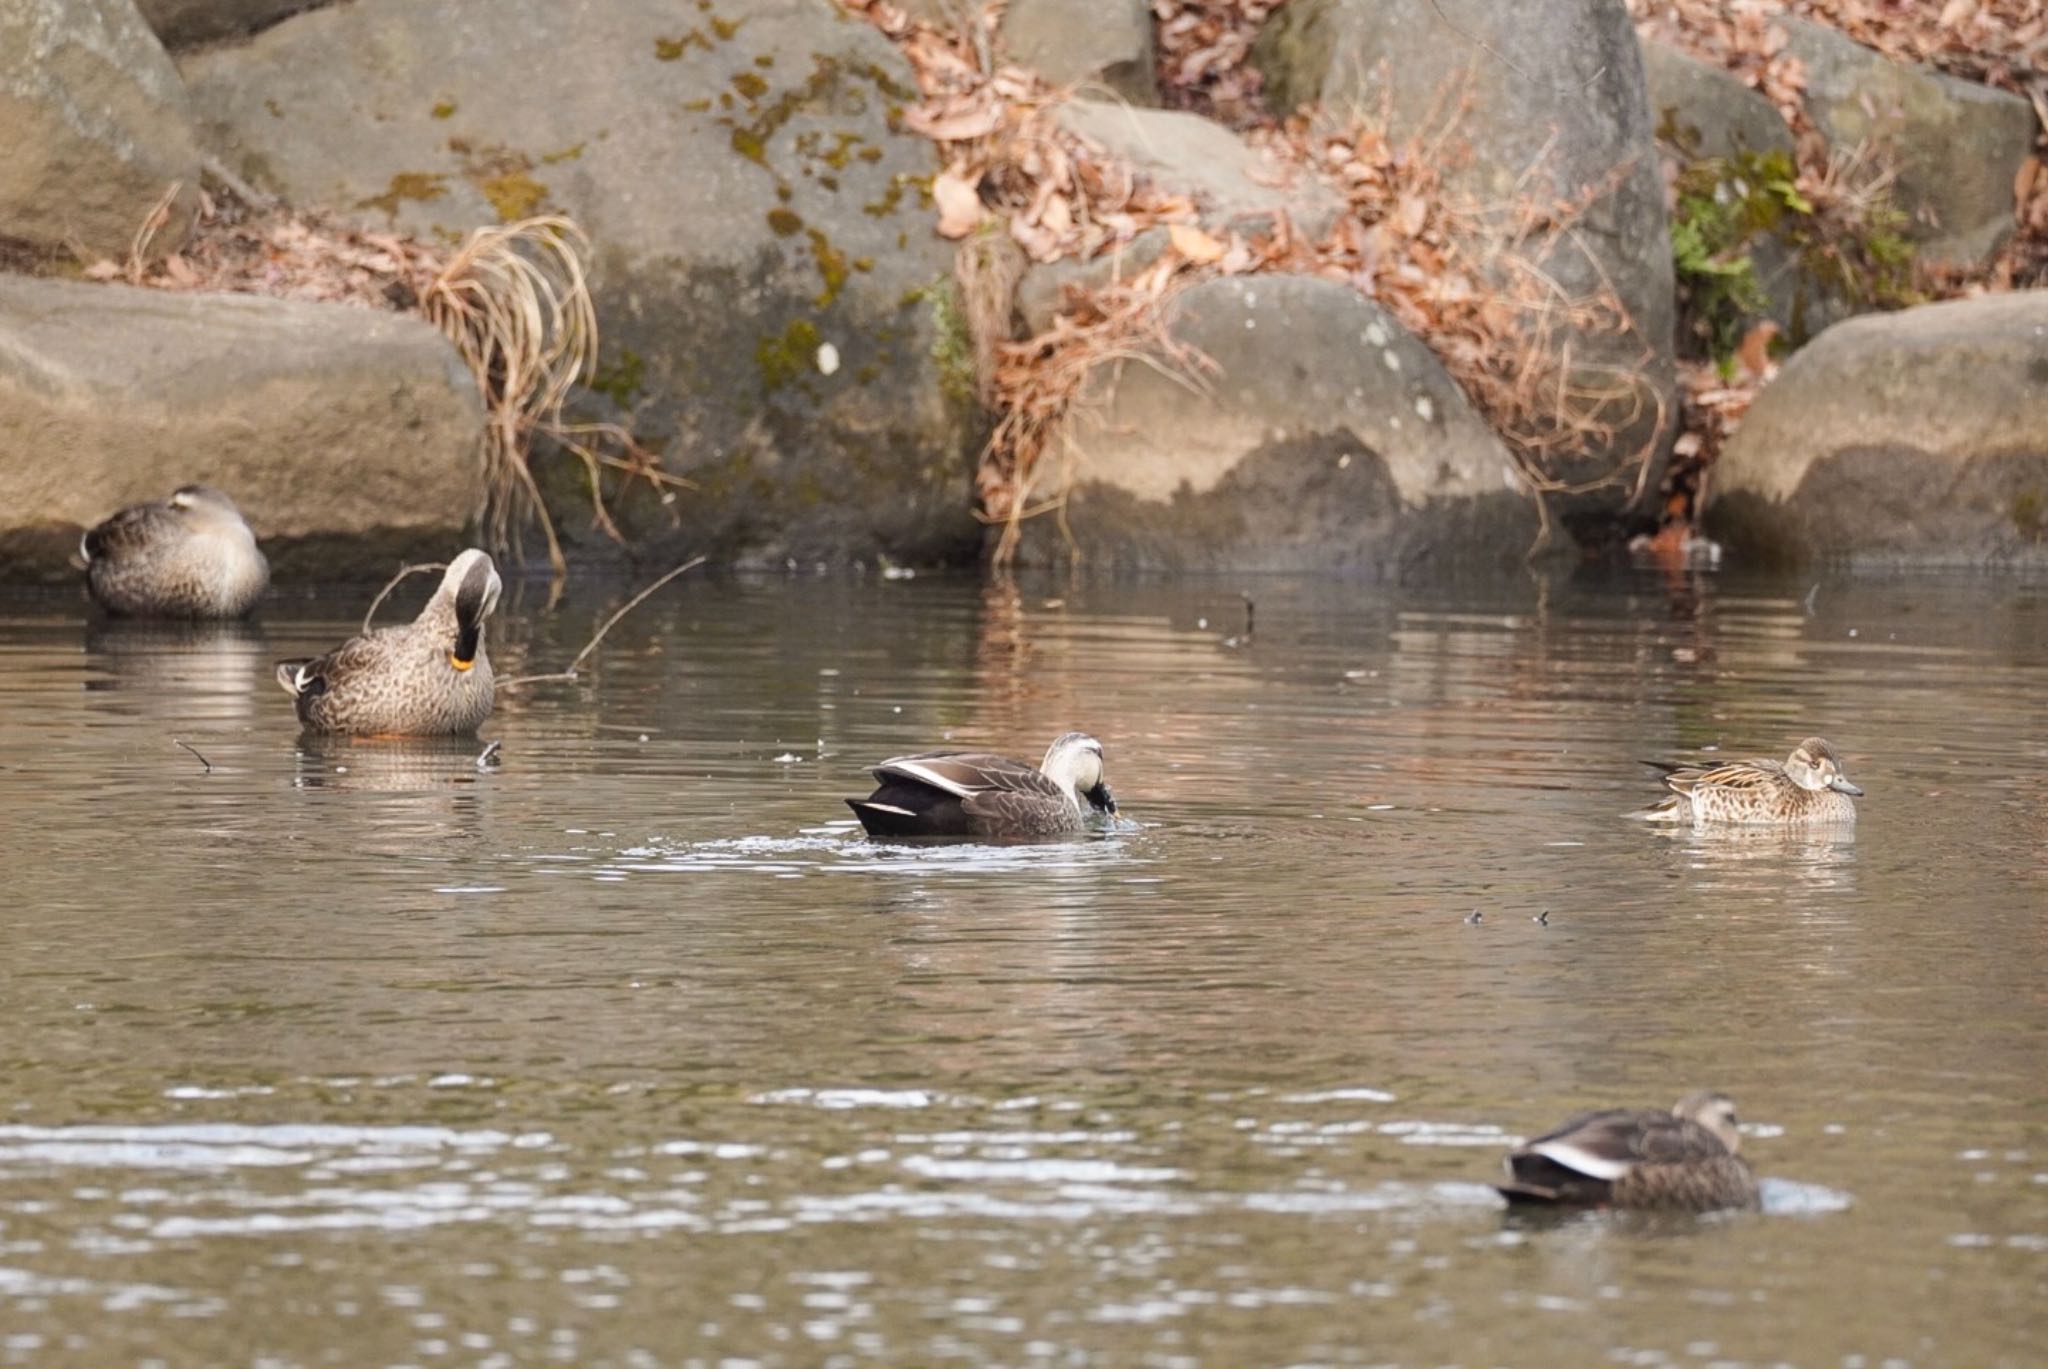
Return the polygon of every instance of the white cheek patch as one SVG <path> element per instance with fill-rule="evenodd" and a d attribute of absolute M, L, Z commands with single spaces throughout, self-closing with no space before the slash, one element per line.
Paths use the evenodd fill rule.
<path fill-rule="evenodd" d="M 1616 1180 L 1633 1168 L 1633 1164 L 1628 1161 L 1599 1156 L 1567 1143 L 1555 1141 L 1532 1147 L 1531 1152 L 1545 1157 L 1566 1168 L 1590 1178 L 1608 1181 Z"/>

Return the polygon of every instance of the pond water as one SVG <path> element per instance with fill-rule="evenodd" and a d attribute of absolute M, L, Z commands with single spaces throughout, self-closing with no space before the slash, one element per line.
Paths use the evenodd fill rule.
<path fill-rule="evenodd" d="M 69 595 L 0 599 L 0 1363 L 1183 1364 L 2038 1365 L 2048 1321 L 2048 586 L 1998 581 L 1564 576 L 1401 588 L 1289 580 L 1183 582 L 753 579 L 692 574 L 623 621 L 584 680 L 506 694 L 484 734 L 504 749 L 303 744 L 268 663 L 332 646 L 365 606 L 363 587 L 273 598 L 255 626 L 192 632 L 93 622 Z M 1738 1098 L 1770 1210 L 1704 1220 L 1511 1223 L 1487 1186 L 1506 1144 L 1586 1105 L 1661 1105 L 1702 1084 Z M 1076 725 L 1101 736 L 1127 823 L 1115 832 L 1037 846 L 880 847 L 861 840 L 844 805 L 880 756 L 955 741 L 1026 756 Z M 1641 759 L 1784 753 L 1811 731 L 1829 736 L 1868 795 L 1854 836 L 1664 832 L 1622 817 L 1660 791 Z M 502 674 L 559 668 L 633 587 L 587 583 L 551 607 L 544 586 L 509 587 L 490 646 Z"/>

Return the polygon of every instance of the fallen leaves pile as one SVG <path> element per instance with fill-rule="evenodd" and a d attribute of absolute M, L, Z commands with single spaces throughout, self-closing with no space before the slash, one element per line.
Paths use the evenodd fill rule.
<path fill-rule="evenodd" d="M 994 555 L 1000 563 L 1015 553 L 1022 518 L 1062 512 L 1073 469 L 1072 423 L 1089 405 L 1091 377 L 1118 364 L 1150 364 L 1199 391 L 1209 361 L 1174 343 L 1163 325 L 1172 297 L 1201 279 L 1265 272 L 1308 274 L 1349 284 L 1393 313 L 1431 347 L 1508 443 L 1531 490 L 1577 490 L 1552 478 L 1549 459 L 1597 445 L 1646 416 L 1660 402 L 1630 366 L 1600 369 L 1572 356 L 1563 339 L 1591 332 L 1627 333 L 1629 321 L 1613 293 L 1575 298 L 1555 285 L 1536 246 L 1578 218 L 1605 186 L 1576 202 L 1485 207 L 1447 190 L 1441 173 L 1456 144 L 1453 126 L 1398 146 L 1363 121 L 1335 130 L 1298 118 L 1277 124 L 1253 104 L 1257 87 L 1244 58 L 1274 0 L 1155 0 L 1161 23 L 1161 75 L 1176 102 L 1218 110 L 1231 101 L 1278 173 L 1306 171 L 1340 192 L 1349 208 L 1322 242 L 1303 239 L 1284 214 L 1258 231 L 1209 230 L 1188 197 L 1161 188 L 1061 126 L 1053 113 L 1061 96 L 1029 71 L 989 65 L 988 11 L 952 31 L 914 20 L 884 0 L 841 0 L 892 39 L 910 62 L 924 98 L 904 123 L 934 141 L 944 162 L 931 187 L 941 235 L 962 242 L 959 275 L 976 328 L 983 396 L 996 420 L 978 468 L 979 515 L 1004 528 Z M 1038 263 L 1095 258 L 1154 228 L 1165 229 L 1164 250 L 1139 270 L 1088 290 L 1066 290 L 1048 326 L 1032 337 L 1012 337 L 1010 298 L 989 281 L 1015 282 L 999 264 L 1006 250 Z M 1646 445 L 1596 483 L 1635 477 L 1645 467 Z"/>
<path fill-rule="evenodd" d="M 149 260 L 149 246 L 167 220 L 172 199 L 168 194 L 140 228 L 134 247 L 125 261 L 99 260 L 84 268 L 87 279 L 128 283 L 162 290 L 246 293 L 398 311 L 413 310 L 430 282 L 448 267 L 449 251 L 403 233 L 360 230 L 316 213 L 273 208 L 252 208 L 233 195 L 218 197 L 201 190 L 197 224 L 182 249 Z"/>
<path fill-rule="evenodd" d="M 1202 114 L 1237 130 L 1272 124 L 1262 97 L 1263 75 L 1248 60 L 1252 47 L 1266 21 L 1286 0 L 1150 0 L 1155 22 L 1156 74 L 1166 106 Z"/>

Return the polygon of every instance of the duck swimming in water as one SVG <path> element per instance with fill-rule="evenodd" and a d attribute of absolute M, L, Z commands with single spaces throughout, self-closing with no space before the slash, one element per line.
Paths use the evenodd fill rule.
<path fill-rule="evenodd" d="M 1734 761 L 1711 767 L 1671 767 L 1664 782 L 1674 793 L 1638 815 L 1650 821 L 1749 824 L 1852 823 L 1856 817 L 1852 798 L 1863 796 L 1864 790 L 1848 780 L 1829 741 L 1811 736 L 1800 743 L 1784 762 L 1762 759 Z"/>
<path fill-rule="evenodd" d="M 472 734 L 488 718 L 494 703 L 494 676 L 484 645 L 484 624 L 499 599 L 503 585 L 489 555 L 473 547 L 461 553 L 447 568 L 440 585 L 412 624 L 373 630 L 316 659 L 279 662 L 277 680 L 294 701 L 298 717 L 306 731 L 364 736 L 448 736 Z"/>
<path fill-rule="evenodd" d="M 1735 1104 L 1724 1094 L 1703 1090 L 1686 1095 L 1670 1111 L 1615 1109 L 1584 1113 L 1518 1147 L 1505 1160 L 1511 1180 L 1495 1187 L 1513 1205 L 1600 1207 L 1696 1212 L 1757 1208 L 1760 1195 L 1753 1170 L 1737 1153 L 1740 1141 Z"/>
<path fill-rule="evenodd" d="M 884 837 L 1038 837 L 1081 830 L 1086 812 L 1116 813 L 1116 806 L 1104 776 L 1102 743 L 1087 734 L 1071 731 L 1053 741 L 1039 767 L 988 752 L 942 751 L 891 758 L 872 769 L 879 786 L 869 798 L 846 800 L 869 835 Z"/>
<path fill-rule="evenodd" d="M 124 508 L 85 532 L 80 544 L 92 598 L 112 615 L 193 619 L 233 619 L 248 614 L 269 584 L 269 566 L 244 518 L 228 495 L 205 485 L 186 485 L 164 499 Z"/>

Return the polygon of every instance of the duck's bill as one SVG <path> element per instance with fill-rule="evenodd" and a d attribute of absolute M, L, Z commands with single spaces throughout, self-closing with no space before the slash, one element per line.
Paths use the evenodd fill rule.
<path fill-rule="evenodd" d="M 1837 777 L 1830 782 L 1829 788 L 1849 796 L 1858 797 L 1864 796 L 1865 791 L 1859 786 L 1850 781 L 1845 777 Z"/>
<path fill-rule="evenodd" d="M 1087 791 L 1084 796 L 1096 811 L 1114 815 L 1117 811 L 1117 806 L 1110 790 L 1106 783 L 1101 783 Z"/>

